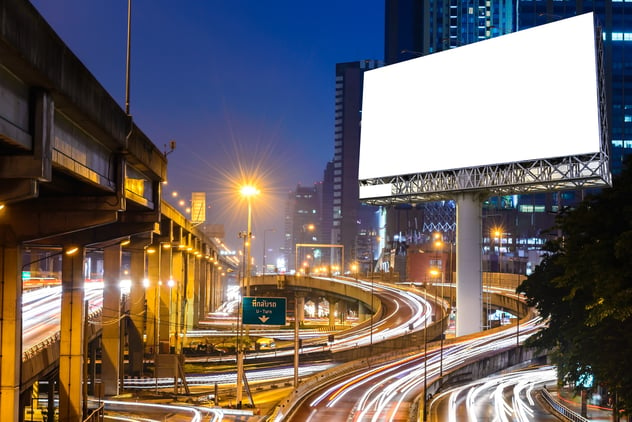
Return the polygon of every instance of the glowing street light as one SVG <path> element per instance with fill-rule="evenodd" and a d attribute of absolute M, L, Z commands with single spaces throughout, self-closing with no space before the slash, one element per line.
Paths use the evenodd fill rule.
<path fill-rule="evenodd" d="M 256 196 L 260 193 L 259 189 L 251 185 L 244 185 L 240 190 L 241 195 L 247 200 L 248 211 L 247 218 L 247 229 L 246 238 L 247 236 L 246 245 L 247 246 L 246 253 L 246 296 L 250 295 L 251 262 L 251 249 L 252 227 L 252 197 Z"/>
<path fill-rule="evenodd" d="M 248 208 L 247 217 L 247 232 L 245 233 L 244 240 L 246 248 L 245 284 L 246 292 L 246 296 L 250 296 L 251 261 L 252 218 L 252 198 L 260 193 L 259 189 L 251 185 L 243 185 L 240 190 L 241 196 L 246 199 Z M 241 407 L 242 395 L 242 386 L 244 375 L 243 355 L 244 351 L 242 347 L 240 321 L 242 317 L 242 303 L 240 302 L 239 307 L 238 320 L 238 338 L 236 350 L 237 358 L 236 402 L 238 407 Z"/>

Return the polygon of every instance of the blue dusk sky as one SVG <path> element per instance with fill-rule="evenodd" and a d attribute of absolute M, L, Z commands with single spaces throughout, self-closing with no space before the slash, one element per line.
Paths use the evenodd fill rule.
<path fill-rule="evenodd" d="M 247 213 L 244 201 L 239 199 L 238 186 L 245 178 L 255 181 L 263 193 L 253 200 L 253 235 L 266 235 L 267 246 L 277 250 L 282 244 L 285 204 L 288 193 L 298 185 L 310 186 L 321 180 L 326 163 L 333 158 L 335 76 L 335 63 L 384 58 L 384 0 L 322 0 L 314 2 L 279 0 L 266 1 L 248 0 L 132 0 L 130 112 L 139 128 L 163 151 L 172 139 L 178 146 L 168 157 L 168 183 L 164 189 L 164 197 L 172 203 L 172 191 L 188 202 L 192 192 L 207 192 L 206 221 L 210 224 L 224 224 L 226 244 L 236 249 L 240 246 L 238 231 L 246 229 Z M 32 4 L 117 102 L 125 108 L 127 25 L 127 0 L 33 0 Z M 254 240 L 253 255 L 259 264 L 263 246 Z M 268 262 L 277 255 L 270 251 Z"/>

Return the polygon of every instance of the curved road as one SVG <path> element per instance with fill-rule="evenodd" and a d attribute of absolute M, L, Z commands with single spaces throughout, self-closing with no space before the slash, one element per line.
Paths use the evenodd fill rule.
<path fill-rule="evenodd" d="M 413 407 L 419 397 L 423 397 L 424 383 L 429 384 L 439 376 L 441 366 L 440 350 L 428 350 L 428 361 L 424 352 L 395 360 L 356 372 L 334 382 L 328 383 L 306 395 L 285 420 L 307 422 L 325 421 L 329 422 L 333 420 L 383 422 L 408 421 L 415 409 Z M 445 372 L 500 349 L 515 347 L 516 333 L 514 329 L 509 329 L 454 343 L 444 347 L 442 367 Z M 538 318 L 520 326 L 520 335 L 523 340 L 541 327 L 542 322 Z"/>
<path fill-rule="evenodd" d="M 448 422 L 494 420 L 501 422 L 516 421 L 520 422 L 535 421 L 541 422 L 558 421 L 537 398 L 537 390 L 547 385 L 555 385 L 557 380 L 557 372 L 554 366 L 544 366 L 495 375 L 474 381 L 438 394 L 429 405 L 428 422 L 443 421 Z"/>

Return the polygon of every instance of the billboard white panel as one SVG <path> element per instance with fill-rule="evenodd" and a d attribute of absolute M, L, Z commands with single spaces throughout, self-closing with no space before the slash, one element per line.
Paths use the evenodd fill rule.
<path fill-rule="evenodd" d="M 359 170 L 359 180 L 525 161 L 600 152 L 600 132 L 594 22 L 592 12 L 583 15 L 365 72 L 364 83 Z M 373 196 L 368 192 L 360 197 Z"/>

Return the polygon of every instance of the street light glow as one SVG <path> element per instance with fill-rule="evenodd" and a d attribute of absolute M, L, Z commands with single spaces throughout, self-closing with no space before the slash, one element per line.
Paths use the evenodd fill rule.
<path fill-rule="evenodd" d="M 255 186 L 249 185 L 244 185 L 240 190 L 241 195 L 245 197 L 250 197 L 258 195 L 261 192 Z"/>

